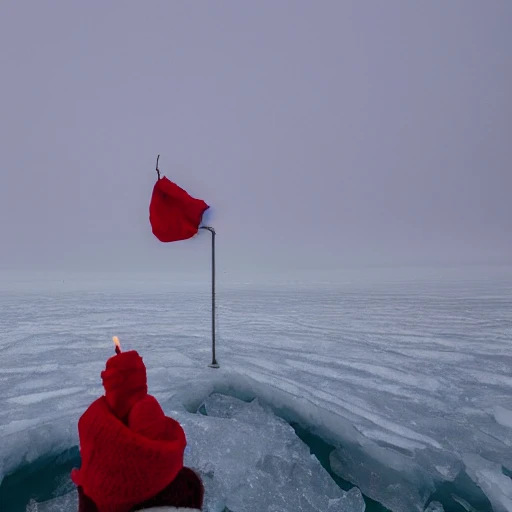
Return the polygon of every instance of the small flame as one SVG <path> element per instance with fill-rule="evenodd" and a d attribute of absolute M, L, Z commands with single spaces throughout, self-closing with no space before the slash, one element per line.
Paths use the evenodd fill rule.
<path fill-rule="evenodd" d="M 112 340 L 116 348 L 116 353 L 119 353 L 121 350 L 121 345 L 118 337 L 117 336 L 113 336 Z"/>

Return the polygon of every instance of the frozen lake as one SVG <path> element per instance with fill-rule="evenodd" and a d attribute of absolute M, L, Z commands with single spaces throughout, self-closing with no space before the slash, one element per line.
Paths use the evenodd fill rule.
<path fill-rule="evenodd" d="M 165 410 L 183 423 L 191 448 L 188 461 L 210 480 L 210 510 L 242 512 L 241 504 L 250 502 L 236 477 L 217 468 L 216 455 L 203 448 L 218 440 L 218 451 L 223 449 L 222 431 L 236 429 L 241 450 L 244 432 L 259 428 L 259 438 L 290 435 L 282 421 L 303 431 L 302 440 L 320 439 L 329 448 L 324 460 L 312 469 L 316 488 L 331 499 L 328 510 L 356 510 L 360 503 L 355 495 L 344 493 L 352 486 L 390 510 L 401 512 L 423 511 L 432 500 L 441 502 L 446 510 L 512 510 L 512 269 L 502 268 L 352 272 L 314 279 L 250 280 L 218 283 L 218 370 L 210 369 L 210 302 L 208 277 L 187 280 L 142 276 L 3 276 L 0 288 L 0 479 L 43 457 L 60 454 L 77 445 L 76 424 L 81 413 L 102 391 L 100 373 L 113 351 L 111 336 L 118 335 L 125 350 L 137 349 L 147 365 L 150 392 L 158 398 Z M 251 460 L 234 455 L 232 461 L 248 481 L 272 470 L 259 462 L 268 459 L 270 447 L 255 445 Z M 241 409 L 237 420 L 221 427 L 219 421 L 228 421 L 226 410 L 215 409 L 224 394 L 248 400 L 257 399 L 258 414 Z M 195 412 L 214 391 L 223 394 L 211 407 L 219 418 Z M 294 474 L 268 497 L 270 504 L 283 494 L 298 473 Z M 323 510 L 318 495 L 301 508 L 296 504 L 289 510 Z M 58 485 L 55 511 L 70 490 L 69 481 Z M 215 465 L 217 477 L 208 476 L 208 463 Z M 51 510 L 50 506 L 31 504 L 32 510 Z M 302 457 L 300 445 L 289 457 Z M 7 476 L 0 491 L 8 494 Z M 306 455 L 303 468 L 311 463 Z"/>

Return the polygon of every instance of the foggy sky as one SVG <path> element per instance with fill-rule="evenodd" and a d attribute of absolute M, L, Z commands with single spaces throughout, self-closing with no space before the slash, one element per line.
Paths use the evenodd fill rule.
<path fill-rule="evenodd" d="M 498 261 L 512 261 L 512 3 L 508 1 L 318 1 L 280 0 L 191 2 L 165 1 L 70 2 L 66 1 L 24 2 L 3 0 L 0 8 L 0 269 L 193 269 L 208 262 L 208 234 L 180 244 L 161 244 L 151 235 L 148 210 L 158 153 L 162 173 L 212 206 L 210 219 L 218 233 L 218 258 L 222 269 L 273 266 L 287 268 L 328 268 L 346 265 Z"/>

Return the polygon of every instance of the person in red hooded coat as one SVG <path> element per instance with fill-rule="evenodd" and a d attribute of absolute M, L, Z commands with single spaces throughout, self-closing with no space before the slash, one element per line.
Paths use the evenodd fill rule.
<path fill-rule="evenodd" d="M 204 488 L 200 478 L 193 470 L 184 466 L 183 456 L 186 445 L 186 437 L 182 427 L 176 420 L 166 416 L 157 400 L 148 394 L 146 368 L 140 355 L 135 351 L 122 352 L 116 349 L 117 354 L 107 361 L 106 368 L 101 375 L 106 394 L 93 402 L 79 419 L 78 427 L 81 461 L 81 468 L 72 470 L 71 477 L 78 489 L 79 503 L 79 512 L 129 512 L 157 507 L 174 507 L 201 510 L 203 505 Z"/>

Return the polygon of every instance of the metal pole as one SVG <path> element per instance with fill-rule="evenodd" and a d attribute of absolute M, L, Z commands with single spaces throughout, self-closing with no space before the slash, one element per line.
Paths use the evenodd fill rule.
<path fill-rule="evenodd" d="M 212 273 L 211 277 L 212 297 L 212 362 L 208 367 L 215 368 L 219 368 L 219 365 L 216 360 L 215 347 L 216 338 L 215 319 L 215 288 L 216 284 L 215 279 L 215 239 L 216 233 L 213 227 L 206 226 L 202 226 L 201 229 L 205 229 L 211 232 L 212 237 L 211 256 L 211 269 Z"/>

